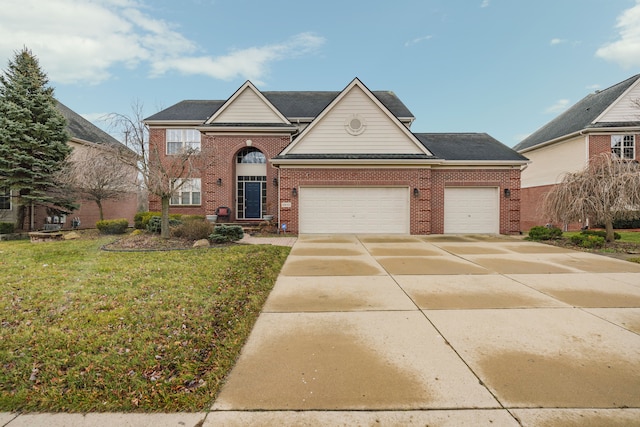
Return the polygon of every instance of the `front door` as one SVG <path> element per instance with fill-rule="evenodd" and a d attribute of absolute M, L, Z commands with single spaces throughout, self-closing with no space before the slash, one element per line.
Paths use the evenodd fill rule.
<path fill-rule="evenodd" d="M 249 219 L 257 219 L 262 217 L 261 212 L 261 182 L 245 182 L 244 185 L 245 207 L 244 218 Z"/>

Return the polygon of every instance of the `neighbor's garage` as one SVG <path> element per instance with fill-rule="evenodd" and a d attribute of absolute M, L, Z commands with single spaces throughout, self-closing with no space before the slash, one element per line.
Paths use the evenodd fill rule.
<path fill-rule="evenodd" d="M 499 233 L 499 189 L 496 187 L 449 187 L 444 189 L 444 233 Z"/>
<path fill-rule="evenodd" d="M 409 234 L 409 187 L 299 187 L 299 232 L 312 234 L 317 233 L 327 234 L 336 233 L 384 233 Z"/>

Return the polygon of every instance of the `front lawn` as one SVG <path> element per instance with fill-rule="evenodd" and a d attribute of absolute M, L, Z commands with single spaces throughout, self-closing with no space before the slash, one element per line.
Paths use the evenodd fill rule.
<path fill-rule="evenodd" d="M 221 383 L 233 365 L 290 250 L 286 247 L 235 245 L 219 248 L 163 252 L 105 252 L 98 249 L 113 238 L 33 244 L 25 241 L 0 242 L 0 393 L 0 411 L 63 411 L 67 412 L 118 411 L 165 412 L 206 410 L 219 390 Z"/>

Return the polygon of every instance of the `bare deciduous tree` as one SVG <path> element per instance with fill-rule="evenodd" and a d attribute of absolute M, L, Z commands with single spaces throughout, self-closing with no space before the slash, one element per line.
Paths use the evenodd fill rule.
<path fill-rule="evenodd" d="M 60 179 L 82 199 L 95 202 L 98 206 L 100 220 L 104 220 L 103 209 L 103 202 L 107 200 L 119 200 L 135 191 L 137 176 L 136 170 L 121 161 L 122 154 L 118 147 L 108 146 L 88 145 L 76 148 L 68 160 L 67 165 L 63 170 Z M 135 162 L 135 154 L 130 151 L 129 155 Z"/>
<path fill-rule="evenodd" d="M 136 100 L 131 107 L 131 115 L 112 113 L 108 115 L 107 119 L 111 126 L 122 134 L 126 146 L 137 153 L 138 157 L 133 160 L 130 156 L 121 156 L 121 160 L 136 168 L 140 176 L 145 189 L 151 194 L 155 195 L 161 200 L 162 212 L 161 237 L 169 239 L 169 209 L 171 198 L 178 193 L 190 178 L 203 176 L 205 170 L 212 162 L 214 157 L 204 145 L 198 149 L 186 148 L 169 156 L 165 155 L 164 148 L 154 143 L 149 143 L 149 130 L 143 121 L 143 105 Z"/>
<path fill-rule="evenodd" d="M 637 161 L 622 160 L 608 153 L 604 153 L 590 159 L 589 163 L 583 170 L 573 173 L 567 173 L 560 184 L 556 186 L 546 195 L 543 206 L 545 212 L 551 220 L 566 223 L 588 219 L 604 225 L 606 230 L 606 240 L 610 242 L 614 240 L 613 221 L 617 219 L 631 219 L 636 216 L 640 208 L 640 166 Z"/>

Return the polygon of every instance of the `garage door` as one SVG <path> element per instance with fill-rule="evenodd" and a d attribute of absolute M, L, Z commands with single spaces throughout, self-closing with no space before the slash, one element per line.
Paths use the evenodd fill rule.
<path fill-rule="evenodd" d="M 445 188 L 444 207 L 444 233 L 486 233 L 499 234 L 499 191 L 497 187 L 456 187 L 454 188 Z"/>
<path fill-rule="evenodd" d="M 409 188 L 403 187 L 302 187 L 299 190 L 300 207 L 299 214 L 300 233 L 392 233 L 409 234 Z"/>

